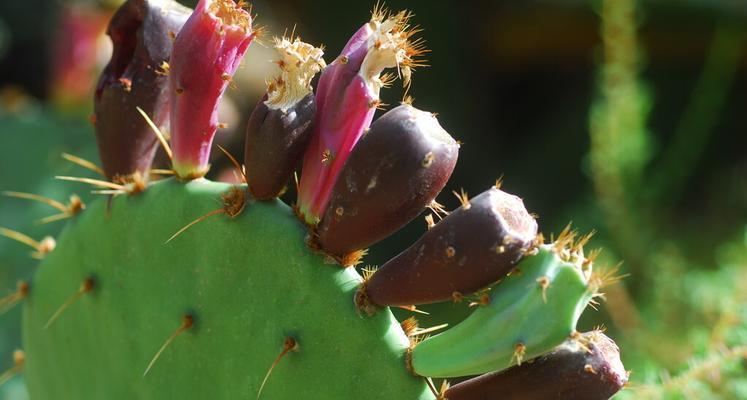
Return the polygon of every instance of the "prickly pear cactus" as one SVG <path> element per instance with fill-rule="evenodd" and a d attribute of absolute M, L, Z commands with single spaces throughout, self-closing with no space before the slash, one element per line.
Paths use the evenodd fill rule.
<path fill-rule="evenodd" d="M 107 216 L 105 200 L 94 203 L 63 232 L 54 251 L 47 256 L 34 279 L 24 314 L 24 340 L 27 357 L 26 376 L 32 398 L 123 398 L 154 399 L 177 398 L 255 398 L 265 374 L 282 351 L 285 339 L 295 339 L 297 347 L 287 354 L 274 369 L 262 392 L 263 399 L 320 398 L 347 398 L 367 385 L 379 388 L 367 398 L 430 399 L 426 384 L 403 369 L 408 341 L 389 311 L 370 318 L 359 318 L 352 300 L 361 279 L 354 269 L 328 265 L 304 244 L 305 231 L 289 207 L 276 200 L 268 202 L 248 201 L 242 213 L 234 218 L 209 219 L 164 245 L 165 240 L 188 221 L 215 208 L 216 202 L 231 186 L 198 180 L 186 184 L 170 180 L 154 184 L 136 197 L 117 196 Z M 144 377 L 144 372 L 161 345 L 181 326 L 186 315 L 192 318 L 192 325 L 174 339 Z M 49 325 L 49 319 L 64 302 L 81 291 L 89 278 L 93 286 Z M 54 372 L 48 367 L 66 365 Z"/>
<path fill-rule="evenodd" d="M 16 366 L 1 378 L 23 371 L 32 399 L 168 399 L 175 398 L 340 399 L 422 399 L 563 398 L 568 395 L 606 400 L 627 382 L 616 345 L 598 332 L 580 334 L 575 327 L 583 310 L 614 277 L 597 269 L 582 248 L 587 240 L 566 229 L 553 243 L 545 244 L 536 222 L 520 198 L 502 191 L 499 183 L 473 198 L 460 194 L 461 207 L 448 213 L 435 200 L 454 170 L 460 147 L 433 115 L 404 102 L 373 121 L 381 90 L 395 77 L 381 72 L 396 67 L 407 85 L 420 61 L 422 42 L 413 39 L 409 12 L 389 13 L 379 7 L 347 43 L 339 57 L 327 65 L 321 49 L 293 37 L 274 39 L 280 72 L 248 119 L 244 166 L 226 152 L 245 184 L 231 185 L 205 180 L 213 137 L 218 127 L 217 105 L 249 45 L 257 35 L 250 13 L 231 0 L 201 0 L 192 12 L 166 0 L 128 0 L 109 25 L 115 53 L 97 86 L 95 124 L 103 171 L 79 159 L 80 164 L 101 172 L 101 179 L 57 177 L 94 186 L 101 197 L 87 206 L 57 203 L 36 195 L 13 193 L 15 197 L 55 204 L 69 222 L 57 240 L 38 241 L 5 227 L 0 233 L 33 247 L 35 257 L 43 259 L 35 276 L 0 301 L 3 309 L 23 302 L 23 352 L 16 353 Z M 418 241 L 378 268 L 356 269 L 367 248 L 398 230 L 428 208 L 428 229 Z M 388 307 L 417 311 L 417 305 L 440 302 L 477 307 L 468 318 L 454 327 L 420 327 L 414 317 L 398 322 Z M 303 157 L 297 204 L 289 206 L 278 200 Z M 160 143 L 173 162 L 169 171 L 151 169 L 154 149 Z M 484 374 L 450 388 L 446 381 L 438 390 L 430 378 L 456 378 Z M 527 390 L 504 391 L 514 380 Z M 311 79 L 321 71 L 315 93 Z M 174 174 L 172 178 L 157 180 L 158 174 Z M 541 381 L 546 391 L 532 390 Z"/>

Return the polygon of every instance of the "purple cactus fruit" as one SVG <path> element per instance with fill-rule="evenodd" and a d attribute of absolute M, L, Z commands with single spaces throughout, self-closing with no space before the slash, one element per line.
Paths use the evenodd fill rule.
<path fill-rule="evenodd" d="M 195 9 L 176 38 L 170 62 L 170 95 L 173 107 L 171 115 L 171 145 L 173 153 L 173 169 L 182 180 L 203 177 L 209 168 L 209 156 L 213 139 L 219 124 L 217 114 L 219 101 L 248 47 L 257 33 L 252 28 L 252 16 L 232 0 L 200 0 Z"/>
<path fill-rule="evenodd" d="M 115 13 L 107 30 L 113 44 L 112 57 L 99 79 L 94 99 L 94 120 L 96 136 L 103 169 L 107 178 L 112 179 L 137 172 L 146 173 L 150 167 L 157 147 L 157 138 L 135 107 L 143 109 L 158 126 L 167 123 L 169 114 L 169 99 L 166 94 L 168 77 L 159 70 L 163 62 L 168 61 L 172 51 L 172 39 L 188 18 L 190 10 L 171 0 L 128 0 Z"/>
<path fill-rule="evenodd" d="M 415 58 L 423 52 L 420 42 L 411 40 L 416 30 L 409 29 L 408 21 L 411 15 L 403 11 L 388 17 L 385 12 L 375 12 L 370 22 L 363 25 L 348 42 L 337 59 L 324 69 L 321 75 L 316 94 L 317 111 L 314 132 L 304 158 L 298 198 L 299 211 L 308 224 L 316 225 L 324 214 L 333 188 L 343 166 L 364 131 L 369 127 L 376 109 L 380 104 L 379 91 L 389 79 L 380 75 L 385 68 L 398 68 L 408 83 L 411 68 L 420 65 Z"/>
<path fill-rule="evenodd" d="M 493 187 L 470 200 L 463 199 L 463 205 L 427 231 L 418 241 L 379 268 L 364 285 L 365 295 L 372 304 L 392 306 L 422 304 L 451 300 L 457 295 L 471 294 L 497 281 L 510 272 L 535 240 L 537 233 L 537 222 L 525 209 L 522 199 Z"/>
<path fill-rule="evenodd" d="M 433 114 L 419 110 L 407 104 L 403 104 L 386 113 L 372 124 L 370 130 L 362 137 L 344 166 L 333 190 L 329 204 L 317 230 L 319 245 L 328 252 L 338 255 L 365 248 L 388 236 L 398 230 L 422 212 L 435 198 L 449 179 L 457 161 L 459 145 L 440 125 Z"/>
<path fill-rule="evenodd" d="M 621 361 L 617 345 L 608 337 L 599 331 L 592 331 L 570 339 L 551 352 L 503 371 L 490 373 L 460 383 L 446 390 L 443 397 L 448 400 L 490 400 L 499 398 L 503 400 L 560 400 L 564 399 L 585 400 L 605 400 L 610 398 L 627 383 L 628 375 Z"/>
<path fill-rule="evenodd" d="M 248 122 L 246 134 L 245 155 L 246 174 L 249 190 L 256 199 L 265 200 L 276 197 L 281 193 L 301 158 L 311 136 L 316 109 L 316 104 L 311 85 L 311 81 L 315 74 L 324 68 L 323 51 L 299 40 L 290 39 L 275 39 L 275 48 L 281 58 L 277 61 L 281 74 L 269 83 L 267 93 L 255 107 Z"/>

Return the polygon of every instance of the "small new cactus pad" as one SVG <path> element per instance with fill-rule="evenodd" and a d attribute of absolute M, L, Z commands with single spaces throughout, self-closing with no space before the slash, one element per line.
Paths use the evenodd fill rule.
<path fill-rule="evenodd" d="M 576 324 L 581 314 L 595 295 L 600 284 L 585 262 L 586 258 L 567 258 L 553 245 L 543 245 L 536 250 L 537 254 L 524 258 L 515 271 L 492 288 L 484 303 L 467 318 L 456 326 L 442 333 L 424 340 L 414 347 L 411 354 L 411 364 L 414 371 L 421 375 L 435 377 L 449 377 L 481 374 L 505 368 L 549 351 L 576 333 Z"/>
<path fill-rule="evenodd" d="M 547 389 L 576 398 L 603 400 L 619 390 L 624 380 L 615 345 L 600 333 L 587 336 L 575 331 L 580 314 L 612 277 L 593 268 L 593 256 L 583 255 L 588 235 L 578 240 L 568 228 L 553 242 L 545 245 L 535 220 L 518 197 L 501 190 L 499 184 L 472 198 L 460 192 L 461 207 L 450 213 L 435 201 L 455 167 L 459 146 L 430 112 L 419 111 L 408 100 L 372 123 L 381 88 L 395 76 L 380 75 L 385 68 L 397 68 L 407 86 L 422 49 L 409 24 L 410 12 L 389 13 L 380 8 L 351 38 L 339 57 L 326 68 L 321 49 L 293 37 L 275 39 L 279 72 L 248 119 L 244 166 L 224 150 L 246 182 L 234 186 L 204 179 L 216 127 L 218 102 L 256 31 L 243 1 L 202 0 L 177 33 L 187 13 L 168 0 L 128 0 L 115 16 L 110 32 L 117 49 L 103 78 L 104 98 L 97 100 L 97 132 L 107 180 L 62 176 L 62 180 L 91 184 L 104 196 L 84 206 L 76 196 L 67 205 L 35 194 L 4 192 L 17 198 L 44 202 L 62 212 L 45 221 L 69 220 L 60 237 L 39 240 L 1 226 L 0 234 L 34 248 L 33 257 L 44 259 L 34 277 L 0 300 L 0 312 L 22 303 L 24 352 L 0 380 L 23 372 L 32 400 L 122 399 L 411 400 L 499 398 L 507 393 L 530 400 L 544 395 L 533 382 L 547 380 Z M 428 230 L 418 241 L 378 268 L 356 269 L 368 247 L 396 231 L 429 208 L 435 215 L 427 216 Z M 477 307 L 465 320 L 453 327 L 442 325 L 420 328 L 414 316 L 398 322 L 388 306 L 417 311 L 417 304 L 455 302 L 454 307 Z M 176 36 L 171 55 L 158 74 L 132 81 L 128 92 L 112 81 L 122 56 L 132 71 L 152 70 L 153 62 L 168 57 L 168 26 Z M 173 178 L 152 180 L 170 172 L 149 170 L 156 137 L 172 160 Z M 302 161 L 297 203 L 289 207 L 277 198 Z M 487 374 L 482 377 L 437 392 L 431 379 Z M 167 113 L 171 123 L 171 143 L 158 127 Z M 159 50 L 144 61 L 134 56 L 151 44 Z M 316 94 L 310 81 L 321 70 Z M 98 171 L 98 167 L 76 158 L 76 163 Z M 153 128 L 153 137 L 145 137 L 143 126 Z"/>

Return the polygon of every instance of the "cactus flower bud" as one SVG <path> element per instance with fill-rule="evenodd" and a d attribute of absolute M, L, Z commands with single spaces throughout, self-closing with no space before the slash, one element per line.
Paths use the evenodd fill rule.
<path fill-rule="evenodd" d="M 319 244 L 328 252 L 339 255 L 365 248 L 388 236 L 402 227 L 418 215 L 431 203 L 447 182 L 456 164 L 459 145 L 440 125 L 434 115 L 404 104 L 391 110 L 375 121 L 357 145 L 343 168 L 332 193 L 330 203 L 317 229 Z"/>
<path fill-rule="evenodd" d="M 444 397 L 449 400 L 489 400 L 499 398 L 505 400 L 560 400 L 564 399 L 587 400 L 605 400 L 610 398 L 627 383 L 628 375 L 620 359 L 619 349 L 614 342 L 600 331 L 592 331 L 567 340 L 551 352 L 508 369 L 483 375 L 458 384 L 445 391 Z"/>
<path fill-rule="evenodd" d="M 245 156 L 246 174 L 249 190 L 255 198 L 262 200 L 270 199 L 278 196 L 291 176 L 306 147 L 311 136 L 316 109 L 316 105 L 311 85 L 312 78 L 325 66 L 322 50 L 301 41 L 297 38 L 289 40 L 284 38 L 275 40 L 275 48 L 280 57 L 277 63 L 281 73 L 268 84 L 267 94 L 255 107 L 249 119 L 246 133 Z"/>
<path fill-rule="evenodd" d="M 172 35 L 176 34 L 187 19 L 190 10 L 171 0 L 128 0 L 118 10 L 113 17 L 107 30 L 113 44 L 113 51 L 111 59 L 100 77 L 94 97 L 95 127 L 97 142 L 104 172 L 110 180 L 137 172 L 145 173 L 150 168 L 157 146 L 157 138 L 135 107 L 141 107 L 158 126 L 167 122 L 169 113 L 168 97 L 166 93 L 168 77 L 158 71 L 160 67 L 172 55 Z"/>
<path fill-rule="evenodd" d="M 398 305 L 421 304 L 451 300 L 454 293 L 470 294 L 495 282 L 510 272 L 533 242 L 537 234 L 537 223 L 525 208 L 521 199 L 494 187 L 468 201 L 429 230 L 415 243 L 379 268 L 367 283 L 365 290 L 370 301 L 379 305 Z"/>
<path fill-rule="evenodd" d="M 408 21 L 411 15 L 404 11 L 391 15 L 381 11 L 375 11 L 371 21 L 362 26 L 348 42 L 337 59 L 323 70 L 316 92 L 317 111 L 314 132 L 305 154 L 298 198 L 299 209 L 307 223 L 316 225 L 323 215 L 328 203 L 332 189 L 342 168 L 358 140 L 371 123 L 376 109 L 380 104 L 379 91 L 391 78 L 380 75 L 385 68 L 397 68 L 408 84 L 411 68 L 420 65 L 415 58 L 424 52 L 420 41 L 412 41 L 411 37 L 417 30 L 409 29 Z"/>
<path fill-rule="evenodd" d="M 218 103 L 249 45 L 257 34 L 252 28 L 252 19 L 249 13 L 232 0 L 200 0 L 195 9 L 176 38 L 170 64 L 170 95 L 173 107 L 171 115 L 171 144 L 173 152 L 173 169 L 181 179 L 192 179 L 204 176 L 209 168 L 208 161 L 212 142 L 218 126 Z"/>

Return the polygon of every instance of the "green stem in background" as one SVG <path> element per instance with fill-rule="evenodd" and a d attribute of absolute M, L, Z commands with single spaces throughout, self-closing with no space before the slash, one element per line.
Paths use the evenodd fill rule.
<path fill-rule="evenodd" d="M 720 374 L 726 364 L 738 362 L 742 359 L 747 359 L 747 345 L 742 345 L 717 351 L 709 352 L 710 356 L 703 360 L 697 361 L 691 364 L 690 368 L 673 378 L 667 380 L 659 384 L 648 384 L 637 386 L 635 392 L 636 399 L 646 400 L 650 399 L 675 398 L 670 396 L 680 395 L 687 396 L 684 398 L 699 398 L 698 392 L 694 390 L 692 386 L 693 382 L 698 382 L 707 381 L 716 374 Z"/>
<path fill-rule="evenodd" d="M 642 172 L 649 158 L 649 137 L 646 127 L 651 102 L 650 97 L 638 78 L 640 67 L 635 0 L 608 0 L 601 3 L 601 34 L 603 42 L 604 59 L 599 82 L 600 97 L 592 106 L 590 117 L 591 157 L 592 174 L 595 190 L 610 231 L 626 260 L 628 266 L 638 271 L 647 252 L 649 232 L 642 231 L 648 224 L 641 223 L 644 219 L 637 195 L 642 187 Z"/>
<path fill-rule="evenodd" d="M 650 188 L 655 192 L 653 194 L 659 204 L 671 204 L 679 199 L 689 179 L 693 174 L 709 141 L 711 135 L 723 115 L 723 109 L 730 93 L 739 66 L 746 37 L 744 28 L 730 23 L 722 23 L 717 25 L 713 34 L 712 42 L 700 76 L 695 84 L 688 104 L 669 144 L 664 147 L 664 152 L 651 180 Z"/>

